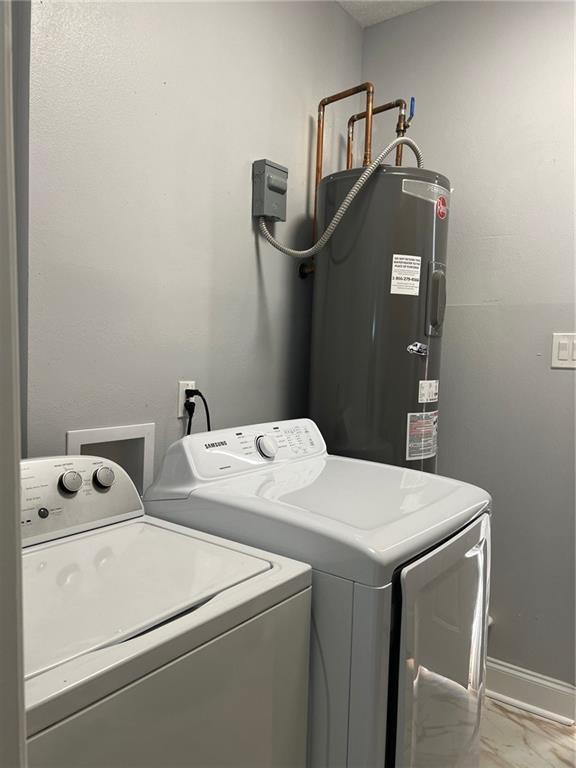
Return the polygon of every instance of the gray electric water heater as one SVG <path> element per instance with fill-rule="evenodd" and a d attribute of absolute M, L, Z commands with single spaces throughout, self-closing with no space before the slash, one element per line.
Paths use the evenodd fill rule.
<path fill-rule="evenodd" d="M 450 194 L 450 180 L 436 172 L 415 168 L 382 166 L 354 201 L 326 247 L 316 256 L 310 383 L 310 415 L 323 433 L 330 453 L 435 472 L 436 464 L 441 390 L 440 373 L 441 338 L 446 300 L 446 257 Z M 318 229 L 322 232 L 363 170 L 358 168 L 335 173 L 322 179 L 319 190 Z"/>

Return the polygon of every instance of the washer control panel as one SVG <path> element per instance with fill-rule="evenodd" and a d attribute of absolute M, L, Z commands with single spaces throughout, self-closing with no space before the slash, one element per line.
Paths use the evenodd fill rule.
<path fill-rule="evenodd" d="M 124 469 L 115 463 L 99 457 L 83 456 L 63 456 L 21 460 L 21 531 L 23 546 L 41 542 L 138 516 L 143 514 L 142 502 L 133 482 Z"/>
<path fill-rule="evenodd" d="M 197 477 L 201 479 L 211 479 L 228 475 L 233 475 L 267 465 L 284 463 L 295 460 L 325 454 L 326 448 L 322 435 L 315 423 L 308 419 L 293 420 L 267 423 L 191 435 L 183 439 L 184 447 L 193 465 Z"/>

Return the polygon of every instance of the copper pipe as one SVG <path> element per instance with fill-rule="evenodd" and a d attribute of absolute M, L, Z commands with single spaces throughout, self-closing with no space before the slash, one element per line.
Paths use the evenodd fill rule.
<path fill-rule="evenodd" d="M 371 164 L 372 121 L 374 89 L 373 83 L 368 82 L 364 83 L 324 98 L 319 102 L 318 111 L 316 157 L 315 187 L 314 204 L 313 237 L 315 242 L 317 234 L 317 210 L 319 185 L 322 177 L 324 132 L 324 119 L 325 107 L 330 104 L 362 92 L 366 91 L 366 109 L 363 114 L 366 119 L 363 166 Z"/>
<path fill-rule="evenodd" d="M 402 98 L 373 108 L 372 112 L 373 116 L 393 109 L 399 109 L 398 121 L 396 127 L 396 133 L 398 137 L 405 135 L 407 129 L 406 124 L 406 102 Z M 347 163 L 346 168 L 351 170 L 353 162 L 353 152 L 354 126 L 357 121 L 365 119 L 367 115 L 367 111 L 350 116 L 348 123 L 347 140 Z M 402 159 L 402 144 L 396 148 L 396 165 L 401 165 Z"/>
<path fill-rule="evenodd" d="M 405 135 L 407 130 L 406 119 L 406 104 L 403 100 L 399 100 L 404 105 L 399 108 L 399 114 L 396 129 L 397 138 Z M 403 145 L 401 144 L 396 147 L 396 166 L 402 166 L 402 161 Z"/>

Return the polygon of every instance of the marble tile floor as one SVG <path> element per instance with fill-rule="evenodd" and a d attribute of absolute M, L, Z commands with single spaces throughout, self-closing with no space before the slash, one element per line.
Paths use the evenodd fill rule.
<path fill-rule="evenodd" d="M 576 727 L 565 726 L 536 716 L 524 711 L 487 698 L 485 706 L 481 731 L 482 745 L 481 768 L 576 768 Z"/>

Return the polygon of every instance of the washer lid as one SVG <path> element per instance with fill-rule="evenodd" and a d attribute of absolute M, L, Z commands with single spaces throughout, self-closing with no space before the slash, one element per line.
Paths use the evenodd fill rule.
<path fill-rule="evenodd" d="M 194 538 L 193 532 L 188 535 L 163 528 L 161 524 L 141 519 L 32 547 L 23 552 L 24 631 L 26 679 L 73 658 L 105 646 L 121 642 L 200 605 L 224 590 L 270 568 L 269 562 Z"/>
<path fill-rule="evenodd" d="M 395 568 L 456 532 L 490 505 L 491 498 L 486 491 L 468 484 L 427 473 L 371 462 L 332 456 L 323 456 L 296 462 L 195 488 L 186 502 L 171 501 L 144 503 L 153 514 L 302 560 L 323 571 L 374 586 L 388 583 Z M 266 525 L 254 518 L 266 518 Z"/>

